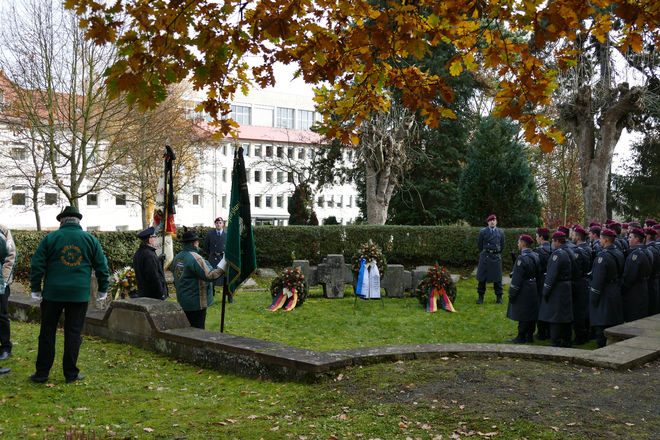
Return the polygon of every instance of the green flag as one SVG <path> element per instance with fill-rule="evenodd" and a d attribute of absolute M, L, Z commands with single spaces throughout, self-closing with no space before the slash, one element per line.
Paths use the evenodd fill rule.
<path fill-rule="evenodd" d="M 257 266 L 250 210 L 250 200 L 248 191 L 246 173 L 243 155 L 243 148 L 239 147 L 234 155 L 234 165 L 232 175 L 232 185 L 230 207 L 227 230 L 227 237 L 224 256 L 227 264 L 227 282 L 229 291 L 232 296 L 240 285 L 256 271 Z"/>

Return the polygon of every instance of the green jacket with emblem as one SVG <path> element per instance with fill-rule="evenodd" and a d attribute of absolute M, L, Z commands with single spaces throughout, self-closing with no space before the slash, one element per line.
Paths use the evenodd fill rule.
<path fill-rule="evenodd" d="M 3 225 L 0 225 L 0 263 L 1 267 L 0 274 L 0 285 L 3 284 L 10 285 L 13 280 L 13 272 L 18 258 L 18 254 L 15 243 L 12 237 L 11 231 Z M 0 289 L 0 295 L 5 293 L 5 289 Z"/>
<path fill-rule="evenodd" d="M 192 245 L 184 245 L 183 250 L 174 257 L 171 267 L 178 302 L 184 311 L 197 311 L 202 310 L 213 304 L 213 287 L 211 281 L 219 277 L 224 273 L 220 268 L 213 268 L 211 264 L 197 253 L 198 249 Z"/>
<path fill-rule="evenodd" d="M 46 235 L 40 243 L 31 260 L 31 271 L 30 275 L 32 292 L 42 291 L 43 298 L 53 301 L 66 302 L 88 302 L 90 297 L 91 272 L 93 268 L 97 278 L 99 292 L 107 292 L 109 284 L 109 273 L 106 258 L 99 242 L 94 236 L 82 230 L 81 226 L 76 223 L 65 223 L 57 230 Z"/>

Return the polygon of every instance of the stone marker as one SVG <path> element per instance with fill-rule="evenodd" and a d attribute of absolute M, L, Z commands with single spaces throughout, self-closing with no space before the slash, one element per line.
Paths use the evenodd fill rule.
<path fill-rule="evenodd" d="M 265 278 L 273 278 L 277 277 L 277 273 L 271 268 L 257 268 L 256 273 L 257 276 Z"/>
<path fill-rule="evenodd" d="M 323 286 L 323 293 L 326 298 L 343 298 L 345 281 L 345 271 L 344 258 L 342 254 L 330 254 L 317 266 L 317 282 Z"/>
<path fill-rule="evenodd" d="M 404 278 L 404 269 L 403 265 L 397 264 L 388 264 L 386 273 L 381 281 L 381 287 L 385 289 L 387 297 L 403 298 L 405 289 Z"/>
<path fill-rule="evenodd" d="M 308 260 L 294 260 L 292 266 L 294 268 L 298 267 L 301 271 L 307 282 L 309 287 L 314 286 L 318 284 L 316 277 L 316 269 L 311 267 Z"/>

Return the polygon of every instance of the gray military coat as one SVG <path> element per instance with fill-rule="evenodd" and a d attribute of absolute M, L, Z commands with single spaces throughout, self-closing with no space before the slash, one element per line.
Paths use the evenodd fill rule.
<path fill-rule="evenodd" d="M 497 228 L 486 227 L 479 232 L 478 239 L 478 247 L 480 254 L 478 268 L 476 277 L 477 281 L 492 283 L 502 281 L 502 260 L 501 253 L 504 248 L 505 240 L 503 231 Z"/>
<path fill-rule="evenodd" d="M 540 260 L 538 255 L 530 249 L 523 249 L 521 253 L 516 260 L 509 289 L 509 302 L 507 312 L 507 317 L 515 321 L 537 321 L 539 305 L 537 289 L 537 280 L 540 270 Z"/>
<path fill-rule="evenodd" d="M 539 314 L 539 320 L 551 323 L 569 323 L 573 321 L 572 293 L 572 261 L 565 244 L 555 249 L 549 259 L 543 289 L 543 293 L 540 305 Z"/>

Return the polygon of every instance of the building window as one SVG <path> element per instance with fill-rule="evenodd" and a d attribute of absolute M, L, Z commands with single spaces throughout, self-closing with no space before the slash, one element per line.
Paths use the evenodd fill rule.
<path fill-rule="evenodd" d="M 253 109 L 253 125 L 258 126 L 273 127 L 273 121 L 274 109 L 271 107 L 255 106 Z"/>
<path fill-rule="evenodd" d="M 255 207 L 261 207 L 261 196 L 254 196 L 254 201 Z"/>
<path fill-rule="evenodd" d="M 280 171 L 278 171 L 277 174 L 277 182 L 279 183 L 283 183 L 284 181 L 284 173 Z"/>
<path fill-rule="evenodd" d="M 254 147 L 254 156 L 257 157 L 261 157 L 261 145 L 259 144 L 255 144 Z"/>
<path fill-rule="evenodd" d="M 314 123 L 314 111 L 298 110 L 298 121 L 297 128 L 301 130 L 310 130 Z"/>
<path fill-rule="evenodd" d="M 352 207 L 352 197 L 354 196 L 350 195 L 349 194 L 347 205 L 348 208 Z"/>
<path fill-rule="evenodd" d="M 318 199 L 317 203 L 318 207 L 324 207 L 324 197 L 322 196 L 321 195 Z"/>
<path fill-rule="evenodd" d="M 283 147 L 279 146 L 277 146 L 276 149 L 276 154 L 277 158 L 283 158 Z"/>
<path fill-rule="evenodd" d="M 224 168 L 222 170 L 222 180 L 223 182 L 227 182 L 227 170 L 228 169 Z"/>
<path fill-rule="evenodd" d="M 242 146 L 244 151 L 244 155 L 247 156 L 251 155 L 250 154 L 250 144 L 248 143 L 243 143 Z"/>
<path fill-rule="evenodd" d="M 271 145 L 266 145 L 266 157 L 273 157 L 273 146 Z"/>
<path fill-rule="evenodd" d="M 277 108 L 277 127 L 281 128 L 294 129 L 294 109 L 284 108 Z"/>
<path fill-rule="evenodd" d="M 293 172 L 288 172 L 287 175 L 287 182 L 290 183 L 294 183 L 294 177 Z"/>
<path fill-rule="evenodd" d="M 87 232 L 96 232 L 100 231 L 100 226 L 88 226 L 86 229 Z"/>
<path fill-rule="evenodd" d="M 236 105 L 231 105 L 231 118 L 237 123 L 241 125 L 251 125 L 251 111 L 250 107 L 246 106 Z"/>
<path fill-rule="evenodd" d="M 343 206 L 343 195 L 340 195 L 338 200 L 337 202 L 337 206 L 338 208 L 342 208 Z"/>
<path fill-rule="evenodd" d="M 331 197 L 327 200 L 327 207 L 329 208 L 333 208 L 334 206 L 334 199 L 335 198 Z"/>
<path fill-rule="evenodd" d="M 45 200 L 44 200 L 46 205 L 56 205 L 57 203 L 57 193 L 46 193 L 45 196 Z"/>
<path fill-rule="evenodd" d="M 86 200 L 87 206 L 98 206 L 98 194 L 92 193 L 88 194 L 87 195 Z"/>
<path fill-rule="evenodd" d="M 259 170 L 255 170 L 254 173 L 254 182 L 261 182 L 261 171 Z"/>
<path fill-rule="evenodd" d="M 225 144 L 223 145 L 222 146 L 222 154 L 226 156 L 227 154 L 227 145 Z"/>
<path fill-rule="evenodd" d="M 12 205 L 21 206 L 27 205 L 26 204 L 26 188 L 23 186 L 13 186 L 12 189 Z"/>
<path fill-rule="evenodd" d="M 197 206 L 200 205 L 200 195 L 198 194 L 193 194 L 192 199 L 192 204 Z"/>
<path fill-rule="evenodd" d="M 294 157 L 294 148 L 292 147 L 288 147 L 287 154 L 287 158 L 289 159 L 293 159 Z"/>
<path fill-rule="evenodd" d="M 11 151 L 11 158 L 15 160 L 24 160 L 27 158 L 26 149 L 24 148 L 12 148 Z"/>
<path fill-rule="evenodd" d="M 303 160 L 304 160 L 305 156 L 305 151 L 304 147 L 300 147 L 298 150 L 298 159 Z"/>
<path fill-rule="evenodd" d="M 228 196 L 224 195 L 222 197 L 222 207 L 225 208 L 226 208 L 227 202 L 227 197 Z"/>
<path fill-rule="evenodd" d="M 283 206 L 283 196 L 279 195 L 276 199 L 276 205 L 278 208 L 282 208 Z"/>
<path fill-rule="evenodd" d="M 268 195 L 266 196 L 265 197 L 265 205 L 267 208 L 271 208 L 272 206 L 272 196 Z"/>
<path fill-rule="evenodd" d="M 115 204 L 119 206 L 125 206 L 126 204 L 126 195 L 124 194 L 120 195 L 117 195 L 115 199 Z"/>
<path fill-rule="evenodd" d="M 266 171 L 265 179 L 266 183 L 272 183 L 272 171 Z"/>

